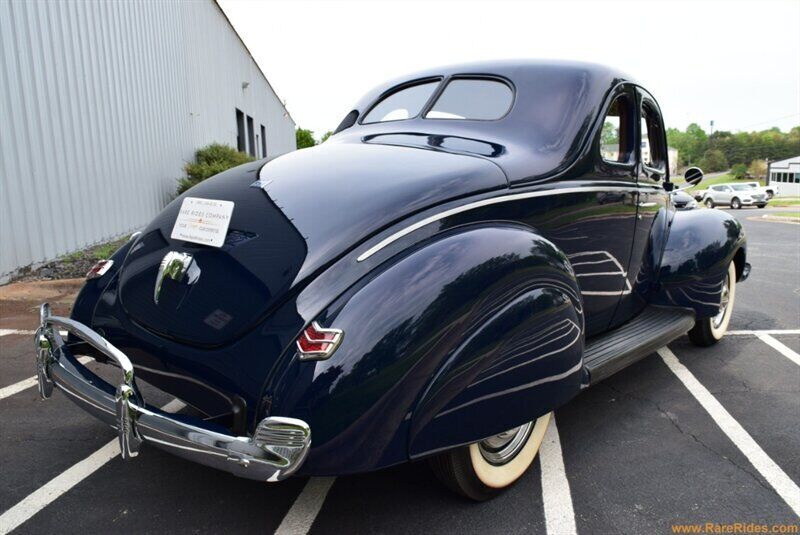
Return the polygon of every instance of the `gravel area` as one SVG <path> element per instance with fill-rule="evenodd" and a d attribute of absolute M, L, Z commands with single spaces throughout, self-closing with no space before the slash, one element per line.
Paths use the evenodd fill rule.
<path fill-rule="evenodd" d="M 125 237 L 95 245 L 79 251 L 71 253 L 62 257 L 34 268 L 29 267 L 23 268 L 8 282 L 24 282 L 83 278 L 93 265 L 99 260 L 108 258 L 129 239 L 127 235 Z"/>

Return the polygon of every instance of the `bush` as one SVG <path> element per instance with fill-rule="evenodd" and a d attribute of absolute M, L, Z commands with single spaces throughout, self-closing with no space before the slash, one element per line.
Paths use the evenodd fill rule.
<path fill-rule="evenodd" d="M 767 164 L 765 160 L 755 159 L 750 164 L 748 168 L 748 173 L 753 177 L 759 179 L 764 178 L 766 174 L 767 168 Z"/>
<path fill-rule="evenodd" d="M 702 158 L 700 166 L 705 172 L 714 172 L 723 171 L 728 168 L 728 162 L 723 152 L 715 149 L 706 150 Z"/>
<path fill-rule="evenodd" d="M 731 174 L 737 179 L 744 179 L 748 171 L 746 165 L 742 163 L 739 163 L 732 166 L 731 170 Z"/>
<path fill-rule="evenodd" d="M 195 162 L 186 164 L 183 168 L 188 177 L 179 179 L 177 193 L 180 194 L 197 184 L 210 177 L 226 170 L 255 160 L 250 155 L 237 151 L 228 145 L 213 143 L 195 152 Z"/>
<path fill-rule="evenodd" d="M 307 148 L 315 146 L 317 143 L 313 136 L 313 131 L 307 129 L 299 128 L 299 126 L 296 130 L 296 148 L 299 149 Z"/>

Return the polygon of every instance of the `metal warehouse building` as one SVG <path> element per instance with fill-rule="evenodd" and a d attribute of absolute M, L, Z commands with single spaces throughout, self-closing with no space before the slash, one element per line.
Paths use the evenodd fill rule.
<path fill-rule="evenodd" d="M 0 0 L 0 281 L 7 280 L 18 268 L 48 260 L 95 243 L 117 237 L 145 225 L 174 195 L 184 162 L 191 161 L 196 150 L 214 141 L 229 144 L 259 158 L 276 156 L 295 149 L 295 125 L 275 92 L 216 2 L 147 1 L 129 2 L 80 2 Z"/>
<path fill-rule="evenodd" d="M 776 195 L 783 196 L 800 196 L 800 155 L 783 160 L 769 163 L 767 175 L 767 185 L 774 187 Z"/>

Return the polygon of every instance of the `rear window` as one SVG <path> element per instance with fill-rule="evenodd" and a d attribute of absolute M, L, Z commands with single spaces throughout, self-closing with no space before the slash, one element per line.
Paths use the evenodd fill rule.
<path fill-rule="evenodd" d="M 430 110 L 424 117 L 428 119 L 453 119 L 492 120 L 501 118 L 507 113 L 513 103 L 513 90 L 506 84 L 497 80 L 481 79 L 454 79 L 449 82 Z"/>
<path fill-rule="evenodd" d="M 363 121 L 364 124 L 371 123 L 409 119 L 417 116 L 430 98 L 440 82 L 436 81 L 423 83 L 401 89 L 385 97 L 368 112 Z"/>

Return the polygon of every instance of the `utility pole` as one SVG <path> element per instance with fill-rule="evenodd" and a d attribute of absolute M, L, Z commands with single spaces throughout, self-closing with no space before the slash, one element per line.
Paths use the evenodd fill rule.
<path fill-rule="evenodd" d="M 771 163 L 769 158 L 766 158 L 766 162 L 767 166 L 765 181 L 765 186 L 768 186 L 770 183 L 770 167 Z"/>

